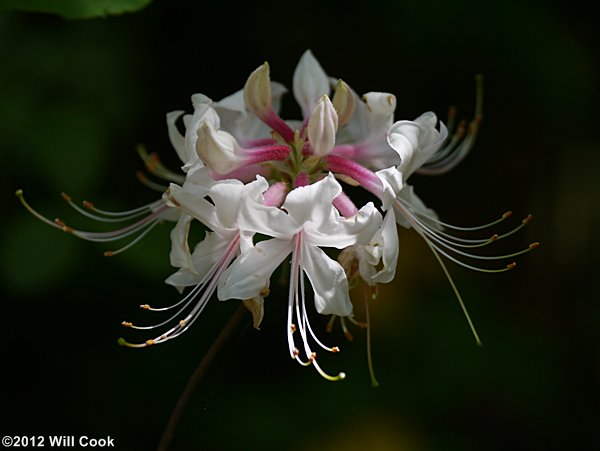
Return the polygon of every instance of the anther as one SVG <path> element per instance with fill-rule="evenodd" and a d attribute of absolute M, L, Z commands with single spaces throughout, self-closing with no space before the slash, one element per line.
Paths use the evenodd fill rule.
<path fill-rule="evenodd" d="M 332 353 L 339 353 L 340 351 L 339 347 L 335 346 L 336 347 L 332 347 L 331 350 Z"/>
<path fill-rule="evenodd" d="M 300 354 L 300 351 L 296 348 L 294 348 L 292 354 L 293 352 L 293 358 L 297 358 Z"/>
<path fill-rule="evenodd" d="M 505 219 L 510 217 L 511 215 L 512 217 L 512 211 L 506 211 L 508 212 L 503 213 L 502 218 L 504 218 Z"/>
<path fill-rule="evenodd" d="M 516 266 L 516 262 L 513 262 L 507 265 L 507 269 L 514 269 Z"/>
<path fill-rule="evenodd" d="M 65 201 L 70 202 L 72 201 L 70 200 L 72 200 L 70 196 L 64 192 L 61 192 L 61 195 Z"/>
<path fill-rule="evenodd" d="M 137 171 L 136 170 L 135 175 L 139 182 L 143 184 L 148 180 L 145 174 L 141 171 Z"/>
<path fill-rule="evenodd" d="M 179 326 L 182 327 L 184 327 L 186 323 L 186 321 L 184 320 L 180 320 L 179 322 Z"/>
<path fill-rule="evenodd" d="M 492 241 L 496 241 L 499 237 L 499 235 L 497 234 L 495 234 L 491 236 L 489 240 Z"/>
<path fill-rule="evenodd" d="M 524 224 L 528 224 L 533 218 L 534 217 L 530 214 L 524 219 L 523 219 L 522 223 Z"/>
<path fill-rule="evenodd" d="M 144 305 L 140 305 L 140 308 L 147 310 L 149 310 L 152 308 L 147 304 L 142 304 Z"/>
<path fill-rule="evenodd" d="M 146 341 L 146 345 L 150 346 L 155 344 L 155 341 L 151 339 Z"/>
<path fill-rule="evenodd" d="M 180 207 L 180 203 L 174 198 L 170 192 L 171 191 L 167 191 L 166 193 L 169 200 L 171 202 L 177 207 Z"/>
<path fill-rule="evenodd" d="M 56 218 L 55 220 L 54 218 L 54 223 L 61 227 L 65 227 L 66 225 L 63 221 L 58 218 Z"/>
<path fill-rule="evenodd" d="M 127 321 L 123 321 L 121 324 L 122 326 L 130 328 L 134 326 L 133 325 L 132 323 Z"/>
<path fill-rule="evenodd" d="M 534 242 L 529 245 L 529 249 L 534 249 L 538 247 L 539 247 L 540 243 L 538 242 Z"/>
<path fill-rule="evenodd" d="M 105 257 L 112 257 L 114 253 L 113 251 L 105 251 L 104 254 Z"/>
<path fill-rule="evenodd" d="M 291 324 L 290 326 L 290 330 L 292 333 L 296 332 L 297 329 L 295 324 Z"/>
<path fill-rule="evenodd" d="M 311 362 L 315 360 L 316 360 L 317 355 L 316 352 L 312 352 L 310 356 L 309 357 L 309 362 Z"/>
<path fill-rule="evenodd" d="M 87 201 L 83 201 L 82 203 L 84 207 L 90 209 L 94 209 L 94 204 L 91 202 Z"/>

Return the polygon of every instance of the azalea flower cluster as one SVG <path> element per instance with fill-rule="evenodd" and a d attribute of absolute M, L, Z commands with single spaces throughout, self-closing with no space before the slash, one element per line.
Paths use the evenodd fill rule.
<path fill-rule="evenodd" d="M 72 228 L 60 220 L 50 221 L 27 204 L 21 191 L 16 192 L 25 206 L 43 222 L 84 239 L 103 243 L 133 236 L 127 245 L 106 255 L 116 255 L 139 241 L 160 222 L 172 221 L 170 262 L 176 271 L 165 281 L 182 292 L 189 290 L 176 304 L 161 308 L 142 305 L 143 309 L 156 312 L 173 312 L 161 323 L 143 327 L 124 321 L 126 327 L 143 330 L 160 330 L 159 334 L 140 344 L 122 343 L 136 348 L 162 343 L 182 335 L 196 320 L 215 293 L 219 300 L 240 299 L 252 313 L 255 326 L 259 327 L 275 270 L 284 265 L 289 279 L 286 328 L 290 356 L 304 366 L 312 365 L 327 380 L 343 379 L 344 373 L 329 375 L 317 362 L 317 349 L 338 353 L 339 347 L 326 345 L 310 324 L 310 296 L 318 313 L 341 318 L 342 326 L 347 333 L 346 320 L 355 321 L 348 288 L 362 281 L 367 297 L 375 295 L 377 286 L 394 280 L 398 255 L 397 224 L 414 230 L 424 239 L 442 267 L 462 307 L 477 342 L 479 338 L 443 260 L 449 260 L 467 268 L 485 272 L 502 272 L 515 267 L 511 259 L 538 246 L 535 242 L 525 249 L 508 255 L 481 255 L 474 252 L 516 232 L 531 219 L 530 215 L 516 227 L 502 235 L 490 234 L 482 238 L 464 235 L 492 227 L 511 216 L 509 211 L 493 222 L 476 227 L 458 227 L 444 222 L 416 196 L 409 179 L 414 172 L 433 175 L 445 173 L 459 163 L 472 148 L 481 120 L 481 85 L 474 120 L 454 127 L 454 113 L 447 127 L 430 111 L 412 120 L 395 121 L 396 97 L 391 93 L 369 92 L 360 97 L 343 81 L 329 77 L 309 50 L 301 57 L 293 77 L 293 94 L 302 112 L 302 120 L 285 120 L 278 114 L 286 87 L 270 80 L 269 64 L 263 64 L 250 74 L 243 89 L 217 102 L 202 94 L 192 96 L 193 114 L 176 111 L 166 114 L 169 138 L 182 163 L 182 174 L 167 169 L 155 155 L 139 149 L 150 173 L 170 184 L 161 185 L 140 174 L 142 182 L 163 192 L 162 197 L 149 205 L 124 212 L 103 211 L 88 201 L 79 206 L 63 193 L 65 200 L 80 213 L 103 222 L 126 222 L 126 226 L 111 232 L 88 232 Z M 347 186 L 361 186 L 374 200 L 358 206 L 347 193 Z M 190 244 L 190 227 L 197 220 L 208 230 L 200 242 Z M 492 269 L 472 262 L 506 260 L 510 261 Z"/>

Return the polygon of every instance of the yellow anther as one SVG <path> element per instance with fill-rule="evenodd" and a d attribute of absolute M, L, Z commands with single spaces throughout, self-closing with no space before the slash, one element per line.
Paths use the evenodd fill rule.
<path fill-rule="evenodd" d="M 114 253 L 112 252 L 114 251 L 105 251 L 104 254 L 105 257 L 112 257 Z"/>
<path fill-rule="evenodd" d="M 540 243 L 538 242 L 533 242 L 535 243 L 531 243 L 529 246 L 530 249 L 534 249 L 538 247 L 539 247 Z"/>
<path fill-rule="evenodd" d="M 184 320 L 180 320 L 179 322 L 179 326 L 182 327 L 184 327 L 186 323 L 186 321 Z"/>
<path fill-rule="evenodd" d="M 140 308 L 147 310 L 149 310 L 152 308 L 147 304 L 142 304 L 144 305 L 140 305 Z"/>
<path fill-rule="evenodd" d="M 127 321 L 124 321 L 120 324 L 122 324 L 122 326 L 130 328 L 134 325 L 132 323 Z"/>
<path fill-rule="evenodd" d="M 516 266 L 516 262 L 513 262 L 507 265 L 508 270 L 509 269 L 514 269 Z"/>
<path fill-rule="evenodd" d="M 150 346 L 155 344 L 155 341 L 151 339 L 146 341 L 146 345 Z"/>
<path fill-rule="evenodd" d="M 335 346 L 337 347 L 332 347 L 331 350 L 332 353 L 336 353 L 340 352 L 340 351 L 339 347 Z"/>

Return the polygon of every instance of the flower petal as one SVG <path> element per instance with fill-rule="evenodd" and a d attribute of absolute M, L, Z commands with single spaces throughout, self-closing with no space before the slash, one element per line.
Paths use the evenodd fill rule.
<path fill-rule="evenodd" d="M 312 229 L 318 229 L 324 224 L 331 224 L 336 221 L 336 216 L 340 217 L 332 204 L 333 199 L 342 192 L 342 188 L 330 172 L 327 177 L 310 185 L 300 187 L 296 188 L 289 193 L 282 207 L 283 209 L 287 210 L 291 218 L 299 225 L 307 226 Z"/>
<path fill-rule="evenodd" d="M 184 136 L 180 133 L 175 124 L 178 119 L 185 113 L 180 110 L 167 113 L 166 118 L 167 125 L 168 129 L 168 135 L 171 143 L 176 152 L 180 159 L 184 164 L 188 162 L 187 156 L 185 153 L 185 141 Z"/>
<path fill-rule="evenodd" d="M 318 312 L 325 315 L 349 316 L 352 311 L 352 305 L 350 301 L 348 290 L 348 282 L 344 270 L 341 265 L 327 256 L 320 248 L 310 245 L 304 244 L 302 252 L 301 266 L 308 277 L 313 288 L 315 305 Z"/>
<path fill-rule="evenodd" d="M 193 218 L 185 213 L 181 213 L 175 226 L 170 233 L 171 244 L 170 259 L 171 265 L 178 268 L 184 268 L 193 269 L 191 254 L 188 243 L 188 236 L 191 222 Z"/>
<path fill-rule="evenodd" d="M 300 59 L 293 76 L 293 87 L 294 95 L 301 108 L 304 118 L 308 118 L 318 100 L 324 95 L 328 95 L 330 91 L 329 81 L 326 74 L 310 50 L 307 50 Z"/>
<path fill-rule="evenodd" d="M 264 288 L 269 286 L 270 276 L 292 250 L 291 241 L 274 239 L 259 242 L 254 247 L 239 256 L 221 277 L 218 288 L 218 298 L 222 300 L 231 299 L 249 299 L 259 295 Z"/>

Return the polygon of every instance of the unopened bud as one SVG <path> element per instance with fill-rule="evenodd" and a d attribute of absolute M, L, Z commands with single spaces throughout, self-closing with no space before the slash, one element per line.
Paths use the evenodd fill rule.
<path fill-rule="evenodd" d="M 272 110 L 272 101 L 269 65 L 266 61 L 265 63 L 251 73 L 244 88 L 244 99 L 247 107 L 255 113 L 260 118 L 266 118 Z"/>
<path fill-rule="evenodd" d="M 338 116 L 333 105 L 327 96 L 323 96 L 314 108 L 308 124 L 307 133 L 308 139 L 312 147 L 314 155 L 322 157 L 330 153 L 335 144 L 335 136 L 338 126 Z"/>
<path fill-rule="evenodd" d="M 333 105 L 338 115 L 338 124 L 340 127 L 349 122 L 353 115 L 355 110 L 355 101 L 354 96 L 348 85 L 340 79 L 337 84 L 333 99 Z"/>
<path fill-rule="evenodd" d="M 240 166 L 241 160 L 239 153 L 240 147 L 234 137 L 229 133 L 219 130 L 215 130 L 209 122 L 203 122 L 198 129 L 198 138 L 196 142 L 196 150 L 198 155 L 208 168 L 219 174 L 225 174 L 235 169 Z"/>

